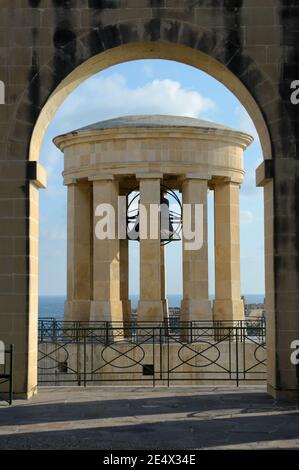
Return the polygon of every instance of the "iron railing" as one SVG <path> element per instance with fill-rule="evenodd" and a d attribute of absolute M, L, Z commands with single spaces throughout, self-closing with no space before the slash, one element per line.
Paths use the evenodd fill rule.
<path fill-rule="evenodd" d="M 4 364 L 0 364 L 0 385 L 2 389 L 2 385 L 6 384 L 7 390 L 6 390 L 0 394 L 8 397 L 7 402 L 12 406 L 13 396 L 13 369 L 14 349 L 14 345 L 10 345 L 9 349 L 4 351 Z"/>
<path fill-rule="evenodd" d="M 240 328 L 241 334 L 240 339 L 241 341 L 244 333 L 247 336 L 258 336 L 260 341 L 265 342 L 265 332 L 266 326 L 264 318 L 252 318 L 244 320 L 224 320 L 218 321 L 212 320 L 180 321 L 178 317 L 173 317 L 161 322 L 138 321 L 136 320 L 130 322 L 104 321 L 85 322 L 83 321 L 65 321 L 62 319 L 48 318 L 39 320 L 38 325 L 38 337 L 41 342 L 47 338 L 52 337 L 53 339 L 60 338 L 62 334 L 70 330 L 76 331 L 79 338 L 81 330 L 88 329 L 95 329 L 102 332 L 108 341 L 112 331 L 124 330 L 132 336 L 135 336 L 140 327 L 145 328 L 162 328 L 163 332 L 180 335 L 181 330 L 187 331 L 189 336 L 190 341 L 208 331 L 217 331 L 220 335 L 222 330 L 224 335 L 227 328 Z"/>
<path fill-rule="evenodd" d="M 40 384 L 60 384 L 77 383 L 78 385 L 128 383 L 169 385 L 177 381 L 190 384 L 211 381 L 235 381 L 237 386 L 242 381 L 264 381 L 266 377 L 265 325 L 262 319 L 253 320 L 212 322 L 206 321 L 180 322 L 138 322 L 133 323 L 111 322 L 70 322 L 41 320 L 39 324 L 39 355 L 38 368 Z"/>

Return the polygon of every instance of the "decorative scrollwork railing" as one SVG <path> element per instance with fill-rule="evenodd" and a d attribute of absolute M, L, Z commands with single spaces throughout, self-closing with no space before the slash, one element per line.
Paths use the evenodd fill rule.
<path fill-rule="evenodd" d="M 234 381 L 238 386 L 240 381 L 264 381 L 266 376 L 265 324 L 263 320 L 255 320 L 212 322 L 205 321 L 185 322 L 133 322 L 129 323 L 113 322 L 66 322 L 54 320 L 41 320 L 39 324 L 39 359 L 38 364 L 39 382 L 55 384 L 74 382 L 79 384 L 110 383 L 159 383 L 169 385 L 177 381 L 188 383 L 202 383 L 210 381 Z"/>

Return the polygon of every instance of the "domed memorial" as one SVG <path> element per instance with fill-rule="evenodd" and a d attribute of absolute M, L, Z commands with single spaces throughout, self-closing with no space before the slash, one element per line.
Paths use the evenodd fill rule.
<path fill-rule="evenodd" d="M 131 309 L 128 292 L 128 222 L 133 221 L 130 210 L 132 199 L 138 199 L 133 226 L 140 244 L 140 295 L 137 314 L 139 321 L 161 321 L 167 317 L 168 311 L 165 284 L 165 242 L 183 238 L 183 297 L 181 307 L 181 320 L 232 320 L 244 318 L 244 307 L 240 292 L 239 190 L 244 177 L 243 152 L 254 140 L 247 134 L 216 123 L 187 117 L 163 115 L 136 115 L 104 120 L 54 138 L 55 145 L 64 153 L 64 183 L 68 188 L 68 216 L 67 299 L 65 306 L 65 319 L 88 321 L 104 320 L 119 321 L 131 321 Z M 214 191 L 215 263 L 215 298 L 212 310 L 208 292 L 208 252 L 207 195 L 209 190 Z M 113 207 L 114 236 L 98 236 L 99 218 L 104 215 L 100 208 Z M 153 205 L 159 207 L 163 203 L 167 210 L 167 224 L 163 229 L 161 212 L 153 219 L 149 215 Z M 145 228 L 151 233 L 151 223 L 158 220 L 159 228 L 156 237 L 141 236 Z M 181 212 L 173 211 L 169 205 L 173 196 Z M 198 243 L 192 247 L 186 232 L 193 234 Z M 199 226 L 194 225 L 197 213 L 201 217 Z M 191 220 L 190 230 L 186 231 L 188 216 Z M 177 190 L 182 193 L 182 203 L 176 195 Z M 120 230 L 124 220 L 126 229 Z M 147 215 L 140 217 L 144 209 Z M 179 236 L 181 222 L 183 231 Z"/>

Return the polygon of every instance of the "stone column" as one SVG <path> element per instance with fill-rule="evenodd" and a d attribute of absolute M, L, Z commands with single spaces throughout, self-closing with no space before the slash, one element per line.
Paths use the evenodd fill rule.
<path fill-rule="evenodd" d="M 129 259 L 128 244 L 128 240 L 122 239 L 120 242 L 120 298 L 122 303 L 123 309 L 123 322 L 131 322 L 131 302 L 129 299 Z"/>
<path fill-rule="evenodd" d="M 66 183 L 68 188 L 67 205 L 67 297 L 65 304 L 65 321 L 89 321 L 91 291 L 91 267 L 90 260 L 91 244 L 90 240 L 91 224 L 91 197 L 90 182 L 79 182 Z"/>
<path fill-rule="evenodd" d="M 166 293 L 166 280 L 165 259 L 165 248 L 162 244 L 160 248 L 161 262 L 161 297 L 163 305 L 164 319 L 167 319 L 169 315 L 168 304 Z"/>
<path fill-rule="evenodd" d="M 209 300 L 208 279 L 208 244 L 207 235 L 208 231 L 207 224 L 207 194 L 208 190 L 207 183 L 207 179 L 202 179 L 191 175 L 183 180 L 182 187 L 182 196 L 183 204 L 189 204 L 191 207 L 191 229 L 194 230 L 194 224 L 195 204 L 202 204 L 203 221 L 198 230 L 202 230 L 202 247 L 190 250 L 186 249 L 188 241 L 183 239 L 183 297 L 181 305 L 181 321 L 200 320 L 211 320 L 212 316 L 211 309 L 211 304 Z M 188 209 L 183 207 L 183 211 Z"/>
<path fill-rule="evenodd" d="M 113 176 L 105 175 L 90 178 L 93 182 L 93 216 L 94 220 L 93 233 L 93 280 L 92 299 L 90 311 L 90 321 L 123 321 L 123 312 L 122 303 L 120 299 L 120 245 L 118 237 L 118 225 L 117 221 L 118 215 L 118 182 L 114 180 Z M 100 240 L 97 235 L 97 225 L 103 219 L 110 220 L 115 229 L 115 238 L 107 237 Z M 97 210 L 101 204 L 110 205 L 114 210 L 115 218 L 110 219 L 111 215 L 104 212 L 103 217 L 95 215 Z"/>
<path fill-rule="evenodd" d="M 162 321 L 164 316 L 163 309 L 163 305 L 161 291 L 161 257 L 160 234 L 160 222 L 158 226 L 158 239 L 150 239 L 150 204 L 160 204 L 160 176 L 153 174 L 139 176 L 140 184 L 140 202 L 147 211 L 147 225 L 148 237 L 145 239 L 140 239 L 140 298 L 138 306 L 138 321 Z M 140 220 L 140 230 L 142 230 L 142 220 Z"/>
<path fill-rule="evenodd" d="M 131 302 L 129 299 L 129 241 L 126 237 L 126 239 L 119 239 L 120 247 L 120 298 L 122 303 L 123 309 L 123 322 L 131 322 Z M 124 191 L 120 191 L 120 195 L 125 199 L 125 203 L 123 209 L 127 211 L 128 198 Z M 127 222 L 126 218 L 127 216 L 126 211 L 122 220 L 122 222 L 125 226 L 125 230 L 127 230 Z"/>
<path fill-rule="evenodd" d="M 244 304 L 240 294 L 240 223 L 239 192 L 240 188 L 238 183 L 230 182 L 219 183 L 215 185 L 214 192 L 214 196 L 215 256 L 215 290 L 214 313 L 214 320 L 240 320 L 244 319 Z"/>

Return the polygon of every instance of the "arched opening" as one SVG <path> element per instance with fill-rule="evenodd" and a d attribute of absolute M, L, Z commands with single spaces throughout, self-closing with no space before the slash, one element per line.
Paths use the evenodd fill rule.
<path fill-rule="evenodd" d="M 258 107 L 250 94 L 237 78 L 219 63 L 199 52 L 192 51 L 188 48 L 181 46 L 170 47 L 169 45 L 159 44 L 127 46 L 126 60 L 133 60 L 139 58 L 161 58 L 175 60 L 192 65 L 208 73 L 229 88 L 244 106 L 251 117 L 259 135 L 265 158 L 271 157 L 271 148 L 270 141 L 266 125 Z M 53 115 L 64 98 L 82 81 L 96 72 L 117 63 L 124 61 L 123 46 L 120 51 L 114 49 L 108 53 L 104 53 L 91 59 L 71 73 L 65 81 L 61 83 L 51 96 L 40 115 L 34 130 L 31 142 L 30 151 L 30 160 L 38 160 L 40 147 L 44 132 Z"/>
<path fill-rule="evenodd" d="M 92 57 L 78 67 L 65 78 L 53 92 L 43 108 L 37 120 L 32 136 L 30 146 L 29 160 L 38 161 L 39 157 L 40 148 L 44 134 L 52 118 L 63 101 L 78 85 L 88 78 L 96 73 L 109 67 L 126 61 L 142 59 L 158 59 L 173 60 L 193 66 L 207 73 L 220 82 L 234 94 L 247 111 L 253 122 L 259 136 L 263 151 L 263 155 L 265 159 L 270 159 L 272 154 L 270 136 L 264 119 L 259 107 L 253 97 L 239 79 L 225 66 L 213 58 L 200 51 L 185 46 L 157 41 L 155 42 L 130 44 L 117 47 Z"/>
<path fill-rule="evenodd" d="M 172 61 L 150 60 L 128 62 L 112 67 L 94 76 L 80 85 L 75 92 L 71 93 L 52 121 L 44 142 L 41 154 L 41 163 L 46 165 L 49 172 L 49 193 L 42 193 L 41 213 L 48 224 L 41 223 L 41 275 L 40 292 L 45 295 L 60 295 L 60 299 L 43 298 L 40 304 L 40 315 L 45 316 L 57 315 L 63 318 L 63 303 L 65 299 L 66 247 L 66 191 L 62 184 L 62 178 L 56 176 L 63 168 L 63 157 L 51 141 L 54 136 L 99 120 L 125 114 L 165 113 L 207 118 L 247 132 L 255 135 L 256 144 L 245 153 L 245 180 L 241 188 L 241 258 L 242 282 L 241 291 L 249 304 L 263 303 L 264 274 L 262 245 L 258 246 L 262 232 L 261 193 L 254 187 L 254 170 L 260 162 L 261 149 L 255 129 L 249 117 L 237 99 L 216 80 L 192 67 Z M 172 313 L 178 313 L 182 298 L 182 250 L 181 241 L 165 246 L 166 262 L 167 300 Z M 130 292 L 133 309 L 136 313 L 139 297 L 139 243 L 129 241 L 130 251 Z M 215 291 L 214 226 L 214 208 L 213 191 L 209 191 L 209 291 L 211 302 L 214 297 Z M 251 249 L 254 253 L 259 250 L 258 257 L 248 257 L 249 239 Z M 44 236 L 52 239 L 45 245 Z M 52 201 L 56 195 L 57 205 Z M 182 200 L 179 191 L 177 196 Z M 248 270 L 248 263 L 252 264 Z"/>

